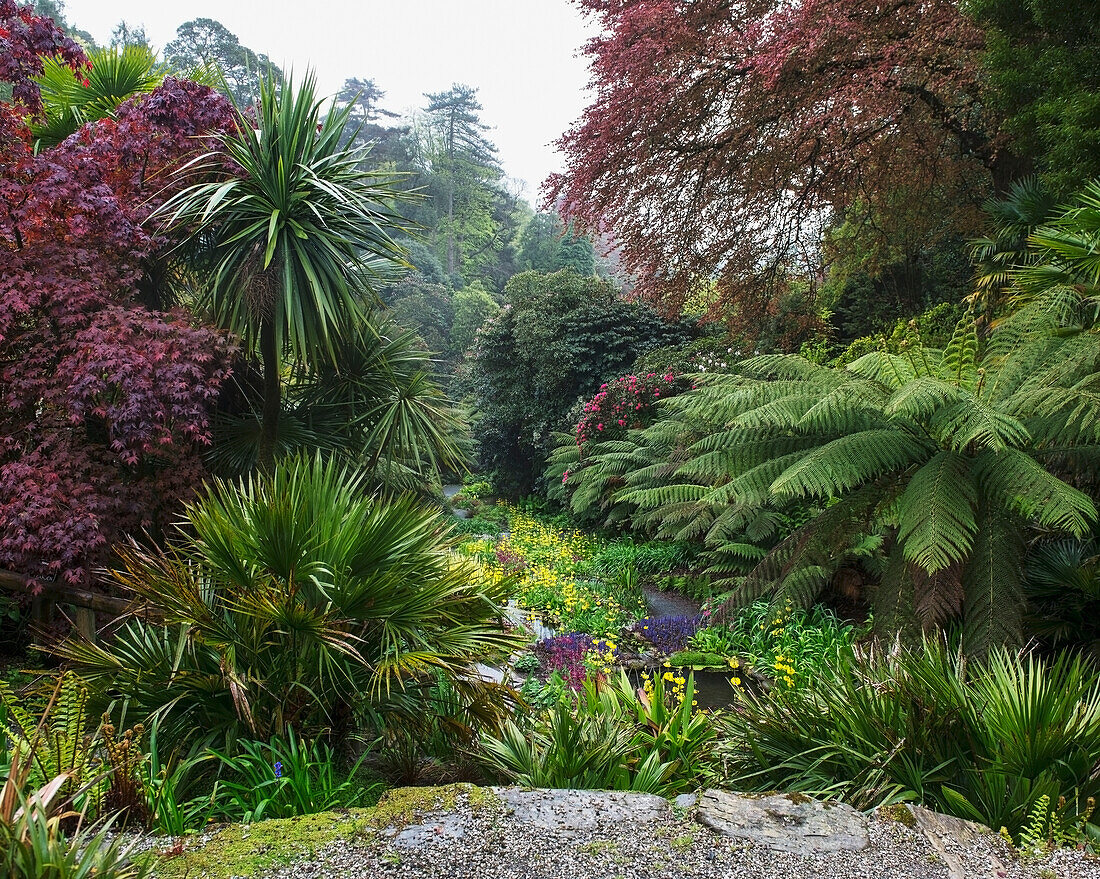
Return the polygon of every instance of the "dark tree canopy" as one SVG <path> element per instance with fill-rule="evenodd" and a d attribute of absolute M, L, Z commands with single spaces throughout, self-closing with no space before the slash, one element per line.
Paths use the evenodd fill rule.
<path fill-rule="evenodd" d="M 554 431 L 567 428 L 565 416 L 578 399 L 592 397 L 600 384 L 626 372 L 639 354 L 686 341 L 690 331 L 685 325 L 666 323 L 651 307 L 622 300 L 613 285 L 594 277 L 583 277 L 568 269 L 547 276 L 530 271 L 514 276 L 505 287 L 506 307 L 478 333 L 471 379 L 479 415 L 475 431 L 480 449 L 480 465 L 497 472 L 498 481 L 520 495 L 530 492 L 543 469 Z"/>
<path fill-rule="evenodd" d="M 803 2 L 703 0 L 688 4 L 665 0 L 576 0 L 603 29 L 586 47 L 596 99 L 559 143 L 567 156 L 567 173 L 550 179 L 546 199 L 590 228 L 613 232 L 622 244 L 625 267 L 639 278 L 641 290 L 677 304 L 700 278 L 717 278 L 726 297 L 746 278 L 777 278 L 790 269 L 810 278 L 817 272 L 819 233 L 835 212 L 881 216 L 891 200 L 901 198 L 929 225 L 928 234 L 973 227 L 981 200 L 1015 173 L 1015 166 L 981 100 L 983 34 L 953 0 L 818 0 Z"/>
<path fill-rule="evenodd" d="M 580 275 L 593 275 L 595 266 L 595 255 L 592 240 L 573 229 L 565 227 L 560 218 L 555 213 L 538 213 L 531 218 L 520 234 L 518 243 L 517 262 L 522 269 L 546 273 L 552 273 L 565 268 L 573 268 Z"/>
<path fill-rule="evenodd" d="M 1014 151 L 1034 161 L 1034 169 L 1063 197 L 1078 189 L 1082 181 L 1100 176 L 1100 1 L 1095 0 L 967 0 L 963 8 L 984 28 L 987 42 L 985 65 L 989 73 L 993 104 L 1006 116 L 1005 128 L 1011 139 Z"/>
<path fill-rule="evenodd" d="M 237 37 L 218 21 L 206 18 L 199 18 L 183 23 L 177 30 L 177 36 L 164 47 L 164 56 L 167 63 L 178 70 L 190 70 L 215 65 L 224 76 L 226 88 L 238 106 L 246 107 L 255 103 L 259 96 L 259 80 L 261 76 L 281 81 L 282 72 L 268 57 L 242 45 Z"/>

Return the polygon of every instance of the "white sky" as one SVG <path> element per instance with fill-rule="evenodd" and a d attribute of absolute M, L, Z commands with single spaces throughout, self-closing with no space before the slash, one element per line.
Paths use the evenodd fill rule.
<path fill-rule="evenodd" d="M 535 203 L 540 182 L 563 164 L 551 145 L 582 112 L 587 103 L 585 62 L 575 55 L 594 30 L 567 0 L 322 0 L 315 2 L 276 0 L 192 0 L 180 4 L 154 0 L 66 0 L 64 7 L 69 22 L 105 44 L 118 21 L 142 27 L 158 52 L 173 38 L 180 23 L 204 16 L 221 22 L 247 46 L 282 67 L 300 72 L 312 65 L 324 94 L 335 93 L 347 77 L 371 78 L 386 94 L 382 107 L 403 114 L 426 105 L 423 93 L 446 91 L 455 81 L 477 87 L 484 122 L 493 127 L 488 136 L 498 147 L 506 174 L 526 181 L 526 197 Z"/>

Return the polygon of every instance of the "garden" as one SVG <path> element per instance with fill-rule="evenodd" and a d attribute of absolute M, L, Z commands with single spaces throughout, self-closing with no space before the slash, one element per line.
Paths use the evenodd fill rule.
<path fill-rule="evenodd" d="M 855 106 L 851 118 L 819 120 L 822 139 L 849 123 L 862 133 L 858 182 L 840 165 L 787 168 L 800 123 L 764 150 L 755 124 L 729 134 L 745 163 L 688 168 L 684 156 L 622 156 L 597 103 L 637 106 L 624 32 L 664 33 L 634 4 L 598 12 L 606 34 L 587 48 L 603 88 L 583 122 L 564 137 L 571 172 L 547 184 L 566 220 L 514 204 L 507 236 L 494 149 L 473 149 L 475 89 L 430 95 L 435 114 L 469 130 L 461 165 L 455 141 L 416 172 L 359 139 L 368 123 L 390 151 L 410 142 L 349 103 L 321 99 L 314 76 L 259 75 L 242 101 L 212 69 L 170 69 L 146 46 L 87 47 L 34 7 L 0 0 L 0 630 L 0 873 L 18 879 L 135 879 L 155 875 L 212 828 L 370 808 L 394 788 L 456 783 L 643 792 L 669 798 L 710 788 L 834 799 L 868 812 L 911 803 L 990 827 L 1025 861 L 1068 847 L 1100 855 L 1100 515 L 1100 172 L 1079 140 L 1081 118 L 1048 128 L 1070 109 L 1008 101 L 1007 46 L 1034 48 L 990 2 L 905 12 L 915 47 L 950 46 L 951 84 L 989 90 L 981 112 L 940 106 L 953 127 L 920 104 L 868 103 L 842 82 L 837 103 L 798 93 L 805 78 L 778 35 L 801 35 L 820 4 L 774 4 L 742 74 L 743 113 L 772 114 L 776 89 L 813 106 Z M 1060 18 L 1032 22 L 1046 59 L 1094 100 L 1088 75 L 1060 54 Z M 799 225 L 775 190 L 784 174 L 815 243 L 751 237 Z M 606 229 L 615 220 L 622 275 L 601 274 L 588 233 Z M 712 55 L 707 21 L 694 20 L 663 52 Z M 717 98 L 660 125 L 726 117 L 732 106 Z M 664 203 L 666 174 L 708 204 Z M 749 173 L 758 161 L 769 167 L 770 203 Z M 992 167 L 1016 148 L 1027 175 Z M 891 63 L 868 80 L 878 89 L 905 66 Z M 706 176 L 723 166 L 741 197 Z M 804 49 L 850 55 L 831 38 Z M 872 111 L 895 122 L 863 132 Z"/>

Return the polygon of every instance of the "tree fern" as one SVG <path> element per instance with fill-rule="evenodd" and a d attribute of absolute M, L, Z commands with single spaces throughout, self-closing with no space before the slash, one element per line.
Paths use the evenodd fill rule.
<path fill-rule="evenodd" d="M 732 592 L 724 612 L 768 594 L 803 604 L 816 598 L 843 566 L 857 564 L 881 578 L 872 595 L 877 623 L 903 629 L 932 628 L 961 613 L 969 651 L 978 652 L 1018 636 L 1021 535 L 1030 526 L 1076 535 L 1085 534 L 1097 513 L 1089 496 L 1067 481 L 1088 480 L 1100 462 L 1100 339 L 1085 330 L 1091 295 L 1086 289 L 1051 309 L 1035 299 L 1020 318 L 1003 322 L 986 344 L 972 321 L 961 322 L 943 351 L 913 343 L 900 354 L 873 351 L 843 369 L 822 367 L 795 356 L 770 355 L 745 361 L 734 375 L 696 377 L 696 389 L 669 402 L 656 424 L 630 434 L 634 459 L 595 454 L 588 465 L 621 474 L 624 481 L 603 503 L 629 506 L 633 525 L 660 536 L 701 541 L 711 574 Z M 749 537 L 752 525 L 801 507 L 809 514 L 796 530 L 764 529 Z M 623 471 L 634 460 L 640 469 Z M 1068 313 L 1078 322 L 1064 325 Z"/>

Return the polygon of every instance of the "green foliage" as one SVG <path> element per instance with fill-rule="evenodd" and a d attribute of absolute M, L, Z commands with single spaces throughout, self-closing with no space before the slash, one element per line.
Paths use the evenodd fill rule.
<path fill-rule="evenodd" d="M 607 542 L 592 555 L 590 564 L 593 571 L 603 576 L 614 576 L 619 572 L 632 567 L 644 575 L 657 575 L 690 563 L 696 551 L 689 544 L 654 541 L 635 541 L 629 537 Z"/>
<path fill-rule="evenodd" d="M 739 668 L 742 661 L 751 669 L 772 678 L 781 686 L 791 688 L 815 676 L 827 666 L 849 651 L 861 633 L 855 627 L 839 620 L 833 612 L 818 604 L 809 609 L 794 608 L 789 602 L 777 608 L 765 601 L 757 601 L 741 610 L 726 624 L 705 625 L 688 641 L 691 649 L 737 660 Z"/>
<path fill-rule="evenodd" d="M 905 242 L 902 247 L 885 246 L 886 253 L 875 253 L 884 246 L 861 242 L 858 233 L 839 245 L 845 256 L 834 260 L 818 300 L 819 306 L 829 315 L 830 339 L 842 346 L 864 337 L 890 333 L 892 327 L 905 326 L 913 317 L 935 309 L 959 312 L 954 306 L 969 292 L 971 269 L 964 241 L 953 236 L 930 247 L 922 239 L 912 244 L 912 228 L 892 229 L 887 232 L 869 231 L 872 240 L 884 234 Z M 925 336 L 926 343 L 938 348 L 945 344 L 960 313 L 947 321 L 944 338 L 938 340 Z M 838 237 L 852 231 L 846 223 L 830 232 L 830 243 L 837 247 Z M 896 224 L 905 213 L 899 208 L 899 216 L 892 219 Z"/>
<path fill-rule="evenodd" d="M 0 871 L 3 875 L 23 879 L 83 879 L 94 876 L 98 879 L 144 879 L 153 873 L 153 862 L 149 854 L 137 854 L 138 840 L 118 834 L 110 821 L 69 834 L 62 832 L 58 816 L 49 817 L 44 810 L 32 807 L 29 803 L 14 822 L 0 821 Z"/>
<path fill-rule="evenodd" d="M 37 150 L 52 148 L 90 121 L 112 117 L 120 105 L 133 96 L 152 91 L 163 79 L 168 71 L 157 62 L 155 53 L 147 46 L 129 45 L 121 49 L 100 49 L 89 54 L 91 66 L 78 77 L 69 67 L 55 59 L 45 59 L 43 75 L 38 78 L 45 109 L 42 118 L 30 124 Z"/>
<path fill-rule="evenodd" d="M 836 796 L 860 808 L 901 801 L 916 801 L 937 810 L 1015 832 L 1022 827 L 1038 798 L 1046 794 L 1052 802 L 1065 795 L 1071 816 L 1082 814 L 1099 787 L 1092 770 L 1100 753 L 1100 684 L 1095 671 L 1078 659 L 1064 656 L 1048 661 L 995 648 L 985 665 L 976 665 L 937 642 L 927 642 L 921 649 L 842 655 L 799 687 L 757 696 L 747 693 L 738 711 L 723 716 L 723 738 L 735 786 L 758 790 L 790 789 L 816 796 Z"/>
<path fill-rule="evenodd" d="M 567 228 L 556 214 L 538 213 L 530 219 L 519 234 L 517 261 L 520 270 L 549 274 L 565 269 L 571 269 L 581 276 L 594 275 L 595 255 L 591 240 L 577 233 L 571 226 Z"/>
<path fill-rule="evenodd" d="M 218 21 L 200 17 L 183 23 L 177 28 L 176 37 L 164 46 L 165 60 L 177 70 L 207 69 L 216 72 L 221 90 L 231 97 L 237 105 L 243 108 L 259 103 L 262 99 L 262 77 L 280 85 L 284 76 L 268 57 L 242 45 L 237 37 Z"/>
<path fill-rule="evenodd" d="M 476 282 L 454 294 L 454 318 L 450 336 L 449 348 L 452 356 L 461 356 L 473 348 L 478 330 L 490 320 L 501 310 L 496 300 Z"/>
<path fill-rule="evenodd" d="M 94 829 L 85 826 L 85 816 L 97 806 L 96 791 L 102 791 L 106 778 L 104 772 L 87 773 L 91 755 L 90 736 L 84 736 L 86 693 L 72 679 L 59 681 L 41 717 L 29 728 L 29 717 L 15 706 L 9 690 L 3 690 L 3 713 L 13 721 L 0 751 L 6 761 L 4 779 L 0 789 L 0 874 L 17 879 L 82 879 L 89 876 L 101 876 L 107 879 L 142 879 L 150 873 L 150 862 L 145 858 L 131 860 L 136 843 L 112 832 L 116 816 L 108 816 Z M 56 774 L 44 778 L 43 771 L 62 766 Z M 69 739 L 71 734 L 81 743 L 73 747 Z"/>
<path fill-rule="evenodd" d="M 231 740 L 238 731 L 252 738 L 283 734 L 290 725 L 311 738 L 329 729 L 335 739 L 347 733 L 353 712 L 385 710 L 395 719 L 412 715 L 433 673 L 443 673 L 468 699 L 477 700 L 489 686 L 465 680 L 471 661 L 488 652 L 508 649 L 515 639 L 499 630 L 500 587 L 480 580 L 476 568 L 455 558 L 434 514 L 409 500 L 379 501 L 362 492 L 362 478 L 316 459 L 296 458 L 278 464 L 271 473 L 235 483 L 217 481 L 186 512 L 186 529 L 164 553 L 132 548 L 121 551 L 124 567 L 114 574 L 117 584 L 146 601 L 159 622 L 130 619 L 108 645 L 68 642 L 58 652 L 76 664 L 101 700 L 117 693 L 140 718 L 162 715 L 161 735 L 172 742 L 207 733 Z"/>
<path fill-rule="evenodd" d="M 796 356 L 761 356 L 741 363 L 737 374 L 699 377 L 698 388 L 665 403 L 663 418 L 618 442 L 605 443 L 577 473 L 573 499 L 595 485 L 587 502 L 606 502 L 611 515 L 664 538 L 701 540 L 712 554 L 710 575 L 733 593 L 731 609 L 769 593 L 807 607 L 844 566 L 879 584 L 871 595 L 880 632 L 934 626 L 962 615 L 968 651 L 1019 638 L 1020 568 L 1024 530 L 1032 525 L 1078 536 L 1087 533 L 1097 513 L 1090 498 L 1061 477 L 1077 461 L 1088 473 L 1096 448 L 1100 401 L 1091 389 L 1100 353 L 1091 334 L 1069 346 L 1049 335 L 1049 308 L 1045 323 L 1031 316 L 1006 324 L 983 345 L 972 321 L 961 320 L 944 350 L 906 343 L 899 354 L 872 351 L 843 369 L 823 367 Z"/>
<path fill-rule="evenodd" d="M 495 471 L 501 488 L 514 497 L 529 494 L 542 470 L 555 430 L 565 429 L 564 418 L 579 397 L 590 398 L 603 382 L 621 374 L 643 352 L 686 340 L 689 331 L 685 325 L 665 323 L 652 308 L 621 300 L 611 284 L 566 270 L 547 276 L 529 271 L 511 278 L 505 291 L 508 306 L 483 328 L 479 336 L 471 373 L 471 385 L 480 417 L 475 427 L 481 469 Z"/>
<path fill-rule="evenodd" d="M 88 710 L 89 694 L 84 682 L 75 674 L 65 673 L 58 680 L 52 697 L 41 715 L 36 716 L 27 711 L 6 681 L 0 680 L 0 697 L 8 722 L 3 731 L 3 742 L 11 763 L 24 765 L 28 784 L 34 787 L 44 787 L 56 779 L 63 779 L 54 794 L 62 804 L 72 806 L 77 791 L 89 792 L 84 784 L 96 778 L 101 767 L 96 757 L 95 736 L 97 724 Z M 102 794 L 102 785 L 97 785 L 98 790 L 82 806 L 89 806 L 93 815 L 98 809 L 98 794 Z"/>
<path fill-rule="evenodd" d="M 1048 188 L 1036 179 L 1030 177 L 1014 182 L 1004 197 L 987 200 L 984 208 L 991 221 L 989 235 L 971 241 L 971 253 L 975 268 L 975 290 L 971 298 L 984 311 L 986 319 L 993 319 L 1003 304 L 1001 300 L 1011 281 L 1011 272 L 1032 261 L 1027 245 L 1033 230 L 1055 214 L 1056 200 Z"/>
<path fill-rule="evenodd" d="M 1095 807 L 1095 801 L 1090 799 L 1083 810 L 1072 820 L 1066 820 L 1068 803 L 1064 797 L 1059 798 L 1058 804 L 1053 809 L 1049 795 L 1044 794 L 1037 798 L 1024 826 L 1020 829 L 1016 845 L 1022 859 L 1045 857 L 1056 849 L 1065 847 L 1076 848 L 1092 842 L 1088 829 L 1090 819 Z"/>
<path fill-rule="evenodd" d="M 818 364 L 845 367 L 866 354 L 878 351 L 885 351 L 897 355 L 915 344 L 922 344 L 931 348 L 941 349 L 948 344 L 959 321 L 965 317 L 964 307 L 960 304 L 938 303 L 914 318 L 897 320 L 889 334 L 863 336 L 852 341 L 844 350 L 837 354 L 834 349 L 827 349 L 817 358 L 802 354 Z M 829 350 L 836 356 L 828 356 Z"/>
<path fill-rule="evenodd" d="M 1093 60 L 1100 45 L 1100 6 L 1092 0 L 1067 5 L 1059 0 L 1031 0 L 1027 4 L 1008 0 L 968 0 L 963 9 L 981 25 L 985 33 L 985 66 L 988 72 L 990 107 L 1005 117 L 1005 128 L 1010 137 L 1010 149 L 1041 172 L 1042 177 L 1060 196 L 1070 193 L 1082 180 L 1100 175 L 1100 74 Z"/>
<path fill-rule="evenodd" d="M 1031 548 L 1026 559 L 1024 585 L 1027 607 L 1024 618 L 1025 631 L 1051 649 L 1079 649 L 1094 656 L 1100 656 L 1100 563 L 1094 539 L 1084 541 L 1046 541 Z"/>
<path fill-rule="evenodd" d="M 242 112 L 236 129 L 219 137 L 218 148 L 199 156 L 182 169 L 189 185 L 164 203 L 160 217 L 182 232 L 191 264 L 205 270 L 198 306 L 209 311 L 216 323 L 240 337 L 244 350 L 262 363 L 264 382 L 260 463 L 267 467 L 275 458 L 284 369 L 288 361 L 310 371 L 323 363 L 338 365 L 338 346 L 356 340 L 374 284 L 404 255 L 392 236 L 404 226 L 393 205 L 401 195 L 392 176 L 364 169 L 365 150 L 348 147 L 344 135 L 349 109 L 323 114 L 313 75 L 307 75 L 300 85 L 263 80 L 255 126 Z"/>
<path fill-rule="evenodd" d="M 215 807 L 209 787 L 201 783 L 205 778 L 204 771 L 212 757 L 202 741 L 195 742 L 187 754 L 181 755 L 179 749 L 170 752 L 163 746 L 159 733 L 160 719 L 155 717 L 151 722 L 148 759 L 145 765 L 144 788 L 148 813 L 148 826 L 155 834 L 181 836 L 190 831 L 203 828 L 214 817 Z"/>
<path fill-rule="evenodd" d="M 589 678 L 580 693 L 567 692 L 550 710 L 534 717 L 528 730 L 509 720 L 500 737 L 482 736 L 479 756 L 484 765 L 514 783 L 532 787 L 553 787 L 644 791 L 671 795 L 696 786 L 710 772 L 710 748 L 715 733 L 708 717 L 693 710 L 694 682 L 689 676 L 682 696 L 674 697 L 658 679 L 649 693 L 640 693 L 624 672 L 617 678 L 602 682 Z"/>
<path fill-rule="evenodd" d="M 335 756 L 326 743 L 317 740 L 307 741 L 288 730 L 286 738 L 273 737 L 267 742 L 239 740 L 233 754 L 212 751 L 223 770 L 212 797 L 220 817 L 225 821 L 251 823 L 270 818 L 281 818 L 320 813 L 339 808 L 365 805 L 371 795 L 355 779 L 366 755 L 344 773 L 337 770 Z"/>

